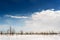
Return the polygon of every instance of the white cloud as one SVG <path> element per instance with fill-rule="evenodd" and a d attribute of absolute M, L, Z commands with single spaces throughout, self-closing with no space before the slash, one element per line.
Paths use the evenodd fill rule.
<path fill-rule="evenodd" d="M 15 18 L 29 18 L 25 16 L 15 16 L 9 15 L 5 15 L 6 17 Z"/>
<path fill-rule="evenodd" d="M 28 31 L 60 31 L 60 10 L 55 10 L 57 11 L 51 10 L 44 10 L 40 12 L 37 12 L 33 13 L 31 17 L 29 19 L 31 20 L 26 20 L 25 22 L 25 26 L 21 28 L 23 29 L 21 30 Z"/>
<path fill-rule="evenodd" d="M 7 17 L 10 17 L 10 18 L 28 18 L 28 19 L 24 20 L 24 22 L 25 24 L 23 24 L 24 26 L 23 27 L 15 27 L 16 29 L 18 29 L 18 30 L 23 30 L 23 31 L 37 31 L 38 33 L 39 31 L 60 31 L 60 10 L 54 10 L 55 9 L 43 10 L 39 12 L 34 12 L 30 17 L 25 17 L 24 15 L 23 17 L 20 16 L 11 16 L 11 15 L 6 15 Z M 15 26 L 20 23 L 22 24 L 21 22 L 17 22 L 17 24 L 13 26 Z M 10 21 L 7 22 L 10 23 Z M 14 20 L 11 20 L 14 21 Z M 23 19 L 22 20 L 23 20 Z M 15 22 L 14 23 L 15 23 Z M 12 23 L 11 23 L 12 24 Z M 12 25 L 11 25 L 12 26 Z M 17 31 L 17 30 L 16 31 Z"/>

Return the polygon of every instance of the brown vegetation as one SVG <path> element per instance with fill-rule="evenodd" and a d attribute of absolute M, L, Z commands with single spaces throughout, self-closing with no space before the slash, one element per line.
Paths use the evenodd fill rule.
<path fill-rule="evenodd" d="M 9 31 L 8 29 L 7 32 L 8 33 L 3 33 L 1 30 L 0 35 L 15 35 L 13 34 L 20 35 L 55 35 L 60 34 L 60 33 L 52 32 L 39 32 L 41 33 L 35 32 L 36 33 L 32 32 L 25 32 L 25 33 L 22 31 L 21 31 L 17 33 L 15 33 L 15 30 L 10 27 Z"/>

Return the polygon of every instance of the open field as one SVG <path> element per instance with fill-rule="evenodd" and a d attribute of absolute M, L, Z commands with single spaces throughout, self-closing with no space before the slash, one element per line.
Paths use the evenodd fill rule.
<path fill-rule="evenodd" d="M 0 40 L 60 40 L 60 35 L 0 35 Z"/>

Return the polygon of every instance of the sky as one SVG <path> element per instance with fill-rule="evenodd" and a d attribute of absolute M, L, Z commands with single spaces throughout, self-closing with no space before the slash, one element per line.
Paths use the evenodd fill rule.
<path fill-rule="evenodd" d="M 60 0 L 0 0 L 0 31 L 4 31 L 8 29 L 9 29 L 10 26 L 16 30 L 17 31 L 23 30 L 24 31 L 60 31 L 59 27 L 60 29 Z"/>

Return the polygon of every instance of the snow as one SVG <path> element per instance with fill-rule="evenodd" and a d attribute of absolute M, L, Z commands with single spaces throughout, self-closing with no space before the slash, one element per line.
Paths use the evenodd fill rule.
<path fill-rule="evenodd" d="M 0 40 L 60 40 L 60 35 L 10 35 L 12 36 L 8 35 L 0 35 Z"/>

